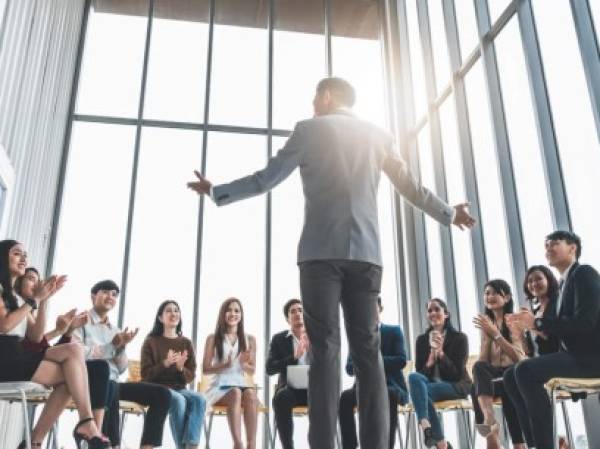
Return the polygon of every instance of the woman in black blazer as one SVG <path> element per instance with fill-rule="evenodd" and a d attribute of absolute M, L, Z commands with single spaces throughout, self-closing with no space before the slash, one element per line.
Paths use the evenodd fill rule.
<path fill-rule="evenodd" d="M 409 385 L 410 393 L 419 424 L 424 434 L 424 442 L 427 447 L 435 446 L 439 449 L 444 449 L 453 447 L 445 439 L 434 405 L 438 401 L 466 398 L 471 388 L 471 380 L 467 372 L 466 367 L 469 352 L 467 336 L 453 327 L 450 321 L 450 316 L 446 303 L 438 298 L 433 298 L 427 302 L 427 317 L 430 325 L 426 332 L 417 338 L 416 347 L 416 372 L 409 374 Z"/>
<path fill-rule="evenodd" d="M 537 319 L 556 315 L 556 309 L 559 292 L 558 282 L 550 269 L 542 265 L 534 265 L 529 268 L 526 274 L 523 289 L 526 297 L 530 303 L 531 309 Z M 531 426 L 526 424 L 529 419 L 523 397 L 517 385 L 515 377 L 515 367 L 518 365 L 514 365 L 506 370 L 503 376 L 504 387 L 516 409 L 518 419 L 526 442 L 529 447 L 535 447 L 535 442 L 530 430 Z M 554 335 L 549 336 L 537 331 L 527 331 L 526 335 L 530 357 L 558 352 L 560 344 L 559 339 Z"/>

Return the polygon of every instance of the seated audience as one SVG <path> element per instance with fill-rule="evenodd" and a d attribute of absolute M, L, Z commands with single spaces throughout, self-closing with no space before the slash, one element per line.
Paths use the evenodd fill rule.
<path fill-rule="evenodd" d="M 531 311 L 536 318 L 541 318 L 556 315 L 556 304 L 559 290 L 557 281 L 550 269 L 541 265 L 534 265 L 527 270 L 523 288 L 526 298 L 530 301 Z M 518 364 L 510 367 L 505 371 L 503 377 L 504 387 L 514 405 L 528 447 L 535 447 L 534 441 L 525 402 L 516 382 L 515 371 Z M 531 357 L 558 352 L 560 344 L 559 339 L 554 335 L 550 336 L 534 329 L 525 329 L 529 349 L 529 353 Z M 510 324 L 513 316 L 509 315 L 506 319 Z M 514 325 L 520 327 L 518 320 Z"/>
<path fill-rule="evenodd" d="M 389 442 L 389 448 L 393 449 L 395 442 L 395 438 L 398 416 L 398 404 L 405 405 L 408 401 L 408 394 L 403 372 L 407 359 L 403 333 L 400 326 L 382 324 L 380 320 L 383 309 L 380 296 L 377 300 L 379 314 L 380 348 L 384 366 L 389 402 L 390 425 Z M 339 402 L 339 416 L 343 449 L 354 449 L 358 447 L 356 432 L 356 424 L 354 418 L 354 408 L 357 403 L 357 390 L 361 388 L 356 382 L 351 388 L 342 392 Z M 346 365 L 346 372 L 351 376 L 355 376 L 355 371 L 350 353 Z M 369 430 L 362 428 L 361 433 Z"/>
<path fill-rule="evenodd" d="M 307 406 L 307 388 L 297 389 L 287 384 L 287 367 L 291 365 L 309 365 L 309 353 L 310 345 L 304 325 L 302 302 L 298 299 L 290 299 L 284 306 L 283 311 L 290 328 L 274 335 L 271 340 L 266 365 L 267 375 L 279 374 L 276 390 L 273 399 L 273 408 L 280 439 L 283 449 L 293 449 L 293 427 L 292 410 L 295 406 Z"/>
<path fill-rule="evenodd" d="M 516 328 L 507 326 L 506 315 L 513 312 L 514 305 L 511 289 L 506 280 L 496 279 L 487 282 L 484 289 L 485 313 L 476 316 L 473 321 L 475 325 L 481 332 L 481 344 L 479 358 L 473 368 L 473 377 L 472 400 L 475 413 L 477 431 L 483 436 L 487 438 L 487 449 L 500 449 L 499 433 L 500 427 L 494 416 L 493 403 L 495 397 L 501 397 L 504 416 L 507 422 L 512 443 L 515 449 L 525 449 L 522 431 L 516 413 L 514 405 L 503 388 L 502 377 L 506 369 L 523 359 L 526 353 L 526 346 L 524 333 Z"/>
<path fill-rule="evenodd" d="M 41 306 L 44 310 L 46 301 L 63 286 L 66 278 L 53 276 L 42 282 L 37 283 L 30 297 L 22 298 L 15 293 L 14 285 L 17 278 L 24 275 L 27 264 L 27 255 L 22 245 L 15 240 L 1 240 L 0 245 L 0 294 L 2 298 L 0 302 L 0 382 L 17 381 L 31 381 L 54 388 L 45 404 L 31 435 L 32 447 L 41 447 L 44 438 L 71 398 L 75 402 L 80 420 L 73 433 L 78 449 L 85 440 L 89 449 L 108 448 L 108 443 L 102 436 L 93 418 L 90 402 L 87 371 L 81 347 L 76 343 L 70 343 L 44 348 L 38 351 L 27 351 L 22 343 L 25 336 L 34 342 L 41 342 L 44 334 L 44 319 L 36 320 L 36 310 Z M 24 449 L 26 445 L 25 441 L 20 444 L 19 448 Z"/>
<path fill-rule="evenodd" d="M 435 446 L 439 449 L 452 448 L 451 444 L 445 440 L 442 427 L 433 403 L 438 401 L 460 399 L 468 397 L 472 384 L 466 366 L 469 352 L 467 335 L 456 330 L 451 324 L 449 311 L 445 302 L 438 298 L 433 298 L 427 302 L 427 316 L 429 327 L 426 332 L 418 337 L 416 343 L 416 372 L 409 374 L 409 383 L 410 393 L 419 424 L 424 434 L 423 441 L 427 447 Z"/>
<path fill-rule="evenodd" d="M 85 362 L 87 367 L 89 388 L 92 412 L 97 426 L 101 430 L 107 404 L 109 375 L 109 367 L 107 362 L 102 360 L 90 360 Z M 44 351 L 50 346 L 49 342 L 60 335 L 59 344 L 71 342 L 71 337 L 73 332 L 87 323 L 88 317 L 87 312 L 77 314 L 77 309 L 73 309 L 68 312 L 57 317 L 56 326 L 52 331 L 46 332 L 40 342 L 32 342 L 26 338 L 23 343 L 27 351 Z M 35 293 L 35 286 L 40 283 L 39 271 L 33 267 L 27 267 L 24 275 L 18 278 L 15 283 L 15 290 L 20 297 L 31 298 Z M 39 309 L 36 320 L 45 319 L 46 308 L 45 305 Z"/>
<path fill-rule="evenodd" d="M 556 299 L 555 313 L 545 313 L 537 318 L 533 312 L 524 310 L 508 318 L 513 324 L 559 340 L 560 352 L 541 354 L 537 357 L 522 361 L 515 367 L 515 379 L 528 419 L 521 419 L 526 434 L 530 433 L 537 449 L 554 449 L 554 424 L 551 403 L 543 385 L 550 379 L 555 377 L 596 378 L 600 377 L 600 290 L 600 275 L 592 266 L 578 263 L 581 253 L 581 239 L 575 234 L 568 231 L 556 231 L 545 237 L 546 257 L 549 264 L 560 272 L 559 292 Z"/>
<path fill-rule="evenodd" d="M 104 421 L 103 430 L 109 439 L 113 447 L 118 447 L 120 443 L 119 400 L 131 401 L 149 407 L 145 415 L 144 425 L 141 440 L 142 449 L 148 449 L 162 445 L 162 440 L 164 424 L 168 411 L 171 396 L 168 389 L 159 385 L 140 382 L 118 382 L 118 377 L 128 368 L 128 359 L 124 349 L 136 335 L 138 331 L 121 330 L 110 322 L 108 315 L 116 304 L 119 293 L 119 288 L 113 280 L 105 280 L 97 283 L 91 289 L 91 298 L 93 307 L 88 311 L 89 317 L 89 322 L 75 331 L 73 337 L 83 344 L 86 360 L 104 360 L 108 362 L 110 370 L 109 392 L 107 401 L 108 407 Z"/>
<path fill-rule="evenodd" d="M 196 370 L 196 361 L 194 349 L 191 341 L 182 335 L 182 326 L 181 311 L 177 302 L 170 300 L 166 300 L 159 306 L 152 330 L 144 342 L 141 352 L 141 373 L 142 381 L 159 384 L 169 388 L 171 396 L 169 415 L 171 431 L 178 449 L 196 449 L 199 445 L 206 407 L 206 401 L 203 394 L 187 389 L 187 385 L 194 381 Z"/>
<path fill-rule="evenodd" d="M 247 442 L 246 449 L 256 449 L 257 408 L 258 404 L 256 389 L 249 378 L 255 371 L 256 343 L 254 336 L 245 334 L 244 329 L 243 310 L 241 302 L 236 298 L 229 298 L 221 305 L 214 334 L 209 335 L 206 341 L 203 362 L 203 373 L 209 375 L 214 375 L 210 386 L 206 393 L 207 405 L 217 404 L 226 406 L 228 422 L 234 445 L 234 449 L 244 449 L 241 434 L 241 416 L 243 411 Z"/>

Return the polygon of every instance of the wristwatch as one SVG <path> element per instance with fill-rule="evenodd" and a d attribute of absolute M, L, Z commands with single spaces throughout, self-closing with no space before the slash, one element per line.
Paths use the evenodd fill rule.
<path fill-rule="evenodd" d="M 536 318 L 534 321 L 534 326 L 536 330 L 541 331 L 543 326 L 543 319 L 541 318 Z"/>
<path fill-rule="evenodd" d="M 27 304 L 34 310 L 38 309 L 38 303 L 32 298 L 23 298 L 24 302 Z"/>

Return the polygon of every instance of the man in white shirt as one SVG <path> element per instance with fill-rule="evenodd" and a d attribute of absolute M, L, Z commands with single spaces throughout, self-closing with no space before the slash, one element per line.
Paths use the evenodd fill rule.
<path fill-rule="evenodd" d="M 141 440 L 141 448 L 146 449 L 161 446 L 164 422 L 168 413 L 171 395 L 168 389 L 163 386 L 140 382 L 132 383 L 119 383 L 118 378 L 128 368 L 128 359 L 124 349 L 137 334 L 138 328 L 134 331 L 122 330 L 110 322 L 108 315 L 117 303 L 120 290 L 117 284 L 111 280 L 106 280 L 96 283 L 91 290 L 91 296 L 93 307 L 89 312 L 89 323 L 74 332 L 73 338 L 78 340 L 83 344 L 86 360 L 104 360 L 108 362 L 110 371 L 109 396 L 107 403 L 109 408 L 104 420 L 103 432 L 110 440 L 112 447 L 117 448 L 120 444 L 119 417 L 119 400 L 131 401 L 149 407 L 145 416 L 144 427 Z"/>

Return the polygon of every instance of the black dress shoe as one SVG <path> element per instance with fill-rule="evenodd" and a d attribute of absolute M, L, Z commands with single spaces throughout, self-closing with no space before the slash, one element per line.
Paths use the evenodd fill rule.
<path fill-rule="evenodd" d="M 433 435 L 433 432 L 431 427 L 430 427 L 423 429 L 424 442 L 425 446 L 429 448 L 434 446 L 436 445 L 436 441 Z"/>

